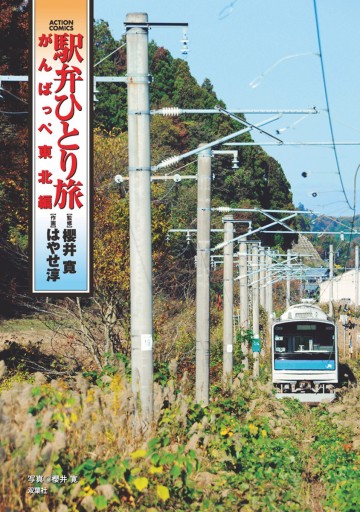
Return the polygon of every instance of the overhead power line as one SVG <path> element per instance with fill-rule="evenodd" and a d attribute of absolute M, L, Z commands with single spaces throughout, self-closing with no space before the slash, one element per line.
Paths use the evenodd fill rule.
<path fill-rule="evenodd" d="M 14 112 L 4 111 L 0 111 L 0 114 L 11 115 L 19 115 L 28 114 L 28 112 L 27 111 L 21 112 Z"/>
<path fill-rule="evenodd" d="M 346 193 L 341 172 L 338 154 L 335 142 L 334 133 L 331 115 L 330 108 L 327 86 L 325 72 L 321 41 L 318 15 L 317 6 L 316 0 L 313 0 L 316 28 L 320 59 L 324 91 L 329 123 L 331 137 L 337 169 L 339 176 L 342 189 L 345 198 L 348 205 L 351 210 L 354 210 L 355 206 L 353 207 L 351 206 Z"/>
<path fill-rule="evenodd" d="M 127 45 L 126 44 L 126 43 L 123 44 L 107 55 L 95 64 L 94 65 L 93 67 L 95 68 L 97 66 L 112 55 L 120 49 Z"/>

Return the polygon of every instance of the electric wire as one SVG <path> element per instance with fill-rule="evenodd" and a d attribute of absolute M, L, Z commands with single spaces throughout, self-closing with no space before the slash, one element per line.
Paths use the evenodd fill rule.
<path fill-rule="evenodd" d="M 152 200 L 153 203 L 159 203 L 163 201 L 171 192 L 175 187 L 177 184 L 178 183 L 174 183 L 169 189 L 161 198 Z M 189 162 L 186 164 L 182 165 L 182 166 L 175 169 L 166 174 L 167 175 L 171 175 L 183 169 L 188 166 L 193 164 L 196 163 L 196 160 L 192 160 L 194 161 Z"/>
<path fill-rule="evenodd" d="M 28 105 L 28 103 L 24 100 L 23 99 L 0 86 L 0 91 L 2 91 L 11 96 L 17 99 L 22 102 L 26 105 Z"/>
<path fill-rule="evenodd" d="M 238 0 L 233 0 L 221 10 L 218 15 L 218 20 L 222 20 L 229 16 L 233 11 L 233 8 L 235 4 L 236 4 Z"/>
<path fill-rule="evenodd" d="M 332 117 L 334 121 L 335 119 L 336 123 L 337 123 L 345 127 L 345 128 L 349 128 L 352 130 L 360 133 L 360 129 L 348 124 L 343 122 L 337 118 L 333 116 Z M 326 113 L 327 116 L 327 110 L 325 109 L 319 109 L 319 111 L 321 114 Z"/>
<path fill-rule="evenodd" d="M 331 221 L 343 226 L 348 229 L 349 226 L 347 225 L 335 218 L 334 217 L 323 214 L 321 215 L 316 217 L 316 219 L 320 220 L 321 218 L 325 218 L 331 220 Z"/>
<path fill-rule="evenodd" d="M 333 206 L 335 204 L 346 204 L 346 201 L 344 200 L 340 200 L 338 201 L 334 201 L 327 203 L 318 204 L 314 204 L 313 208 L 324 208 L 329 206 Z M 341 210 L 342 211 L 346 211 L 348 210 L 347 206 L 346 208 Z M 340 214 L 339 212 L 339 216 L 341 216 Z"/>
<path fill-rule="evenodd" d="M 311 52 L 301 52 L 303 53 L 290 54 L 283 57 L 282 57 L 276 61 L 269 67 L 263 72 L 255 78 L 249 83 L 249 87 L 253 89 L 257 88 L 261 83 L 266 76 L 267 75 L 275 69 L 278 65 L 287 60 L 300 57 L 313 55 L 316 56 L 321 56 L 317 53 Z"/>
<path fill-rule="evenodd" d="M 127 43 L 124 43 L 109 54 L 103 58 L 95 64 L 94 65 L 93 67 L 95 68 L 97 66 L 105 60 L 112 55 L 117 51 L 127 45 L 125 44 Z"/>
<path fill-rule="evenodd" d="M 344 269 L 347 269 L 347 264 L 350 258 L 350 251 L 354 233 L 354 229 L 356 213 L 356 203 L 357 181 L 357 176 L 360 169 L 360 163 L 355 171 L 354 180 L 354 200 L 353 213 L 350 225 L 345 224 L 337 219 L 330 216 L 324 215 L 317 217 L 319 218 L 323 217 L 328 219 L 337 224 L 342 226 L 346 228 L 350 231 L 349 239 L 346 243 L 346 254 L 344 264 Z M 336 247 L 335 252 L 337 252 L 342 242 L 341 240 Z"/>
<path fill-rule="evenodd" d="M 152 202 L 156 204 L 159 203 L 161 203 L 172 191 L 177 184 L 178 183 L 174 183 L 165 193 L 163 196 L 158 199 L 152 199 Z"/>
<path fill-rule="evenodd" d="M 356 197 L 357 179 L 357 175 L 360 168 L 360 164 L 359 164 L 355 172 L 354 179 L 354 204 L 353 213 L 350 230 L 350 235 L 347 247 L 347 251 L 344 265 L 346 269 L 346 265 L 349 259 L 350 252 L 350 248 L 353 236 L 355 220 L 356 212 Z"/>
<path fill-rule="evenodd" d="M 351 206 L 346 193 L 341 172 L 339 159 L 335 143 L 334 133 L 331 115 L 330 110 L 330 106 L 327 85 L 324 64 L 321 41 L 319 21 L 317 8 L 317 4 L 316 0 L 313 0 L 316 29 L 319 52 L 321 67 L 323 85 L 328 116 L 330 132 L 332 143 L 336 164 L 337 169 L 342 189 L 346 202 L 351 210 L 355 209 Z"/>
<path fill-rule="evenodd" d="M 28 112 L 27 111 L 21 112 L 15 112 L 1 111 L 0 109 L 0 114 L 13 115 L 19 115 L 28 114 Z"/>

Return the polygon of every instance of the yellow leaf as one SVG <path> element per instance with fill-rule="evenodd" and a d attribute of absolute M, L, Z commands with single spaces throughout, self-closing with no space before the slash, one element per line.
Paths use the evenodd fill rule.
<path fill-rule="evenodd" d="M 249 426 L 249 428 L 250 434 L 254 436 L 257 435 L 259 428 L 252 423 Z"/>
<path fill-rule="evenodd" d="M 68 416 L 64 415 L 63 422 L 65 428 L 68 429 L 70 428 L 70 418 L 69 420 Z"/>
<path fill-rule="evenodd" d="M 157 494 L 160 499 L 165 502 L 166 501 L 170 498 L 170 495 L 169 490 L 166 486 L 158 485 L 157 486 Z"/>
<path fill-rule="evenodd" d="M 109 386 L 112 391 L 117 392 L 122 391 L 123 387 L 123 380 L 121 376 L 116 374 L 113 378 L 112 381 Z"/>
<path fill-rule="evenodd" d="M 96 494 L 94 490 L 89 486 L 91 485 L 86 485 L 88 486 L 85 486 L 83 490 L 86 494 L 86 496 L 90 496 Z"/>
<path fill-rule="evenodd" d="M 86 401 L 88 403 L 90 403 L 94 401 L 94 391 L 91 389 L 90 389 L 87 394 Z"/>
<path fill-rule="evenodd" d="M 139 477 L 141 478 L 136 478 L 133 482 L 137 490 L 141 492 L 143 489 L 147 488 L 149 482 L 147 478 L 145 477 Z"/>
<path fill-rule="evenodd" d="M 233 433 L 231 429 L 231 427 L 226 427 L 224 428 L 220 431 L 220 435 L 224 436 L 228 435 L 230 438 L 233 434 Z"/>
<path fill-rule="evenodd" d="M 161 466 L 159 467 L 151 466 L 149 470 L 150 475 L 151 474 L 155 474 L 162 473 L 163 471 L 163 467 Z"/>
<path fill-rule="evenodd" d="M 133 459 L 144 458 L 146 455 L 146 451 L 144 449 L 140 449 L 136 451 L 130 454 Z"/>
<path fill-rule="evenodd" d="M 71 421 L 74 423 L 76 423 L 78 419 L 77 414 L 75 412 L 71 412 Z"/>

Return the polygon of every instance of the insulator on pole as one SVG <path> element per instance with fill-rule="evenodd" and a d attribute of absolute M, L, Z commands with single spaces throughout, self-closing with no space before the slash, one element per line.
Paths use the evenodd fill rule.
<path fill-rule="evenodd" d="M 163 168 L 169 167 L 179 162 L 179 156 L 176 156 L 166 159 L 158 165 L 158 169 Z"/>
<path fill-rule="evenodd" d="M 213 209 L 216 210 L 216 211 L 225 213 L 226 212 L 230 212 L 232 208 L 224 206 L 221 206 Z"/>
<path fill-rule="evenodd" d="M 181 113 L 181 109 L 177 107 L 166 107 L 162 109 L 162 115 L 170 117 L 171 116 L 179 116 Z"/>

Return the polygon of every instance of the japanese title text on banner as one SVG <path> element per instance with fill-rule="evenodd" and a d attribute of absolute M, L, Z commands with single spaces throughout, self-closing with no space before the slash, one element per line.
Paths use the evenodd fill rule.
<path fill-rule="evenodd" d="M 46 0 L 33 0 L 33 62 L 32 85 L 33 102 L 32 121 L 33 164 L 32 245 L 32 293 L 81 294 L 90 293 L 90 136 L 89 53 L 90 49 L 89 24 L 89 0 L 55 2 Z"/>

